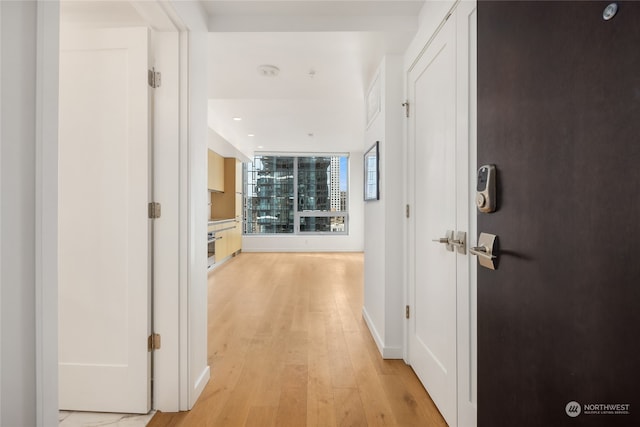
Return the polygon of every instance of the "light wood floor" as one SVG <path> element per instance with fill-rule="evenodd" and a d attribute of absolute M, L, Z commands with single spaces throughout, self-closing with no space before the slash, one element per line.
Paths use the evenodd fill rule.
<path fill-rule="evenodd" d="M 175 413 L 158 413 L 148 425 L 153 427 L 184 426 L 246 427 L 363 426 L 446 426 L 445 422 L 412 370 L 400 360 L 382 360 L 361 314 L 363 303 L 363 255 L 358 253 L 322 254 L 276 254 L 244 253 L 222 265 L 209 275 L 209 363 L 212 369 L 211 380 L 191 412 Z"/>

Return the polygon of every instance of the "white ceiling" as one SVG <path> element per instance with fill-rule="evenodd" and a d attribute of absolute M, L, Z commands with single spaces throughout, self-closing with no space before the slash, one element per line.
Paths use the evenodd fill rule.
<path fill-rule="evenodd" d="M 425 0 L 280 0 L 233 0 L 229 1 L 199 0 L 209 17 L 209 88 L 209 127 L 246 155 L 255 151 L 320 152 L 359 152 L 364 147 L 364 95 L 370 80 L 385 54 L 402 54 L 417 30 L 419 12 Z M 63 23 L 86 26 L 113 26 L 146 25 L 150 4 L 149 0 L 62 0 L 61 5 L 61 19 Z M 256 68 L 264 64 L 276 65 L 280 70 L 278 77 L 263 77 Z M 232 117 L 241 117 L 243 121 L 234 121 Z"/>
<path fill-rule="evenodd" d="M 402 54 L 417 30 L 419 12 L 424 1 L 377 1 L 299 0 L 277 1 L 262 0 L 202 1 L 209 15 L 209 126 L 225 139 L 245 152 L 259 151 L 320 152 L 332 151 L 343 152 L 362 151 L 364 143 L 364 94 L 370 79 L 385 54 Z M 265 77 L 257 71 L 262 64 L 276 65 L 280 70 L 278 77 Z M 232 117 L 241 117 L 242 121 L 234 121 Z"/>

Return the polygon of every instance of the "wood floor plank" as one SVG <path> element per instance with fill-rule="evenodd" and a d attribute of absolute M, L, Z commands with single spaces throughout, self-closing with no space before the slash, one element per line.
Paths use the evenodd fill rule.
<path fill-rule="evenodd" d="M 276 406 L 255 406 L 251 407 L 246 421 L 243 427 L 277 427 L 276 420 L 277 413 L 278 409 Z"/>
<path fill-rule="evenodd" d="M 366 427 L 368 425 L 362 402 L 357 388 L 334 388 L 334 398 L 336 410 L 336 414 L 337 426 L 342 427 Z"/>
<path fill-rule="evenodd" d="M 362 253 L 318 254 L 262 253 L 242 253 L 209 274 L 208 329 L 208 360 L 211 367 L 211 379 L 193 409 L 182 413 L 157 413 L 149 425 L 153 427 L 314 427 L 401 426 L 442 427 L 447 425 L 410 367 L 400 360 L 383 360 L 361 314 L 363 302 L 363 257 Z"/>
<path fill-rule="evenodd" d="M 361 400 L 367 404 L 364 407 L 365 412 L 369 426 L 397 426 L 396 420 L 389 404 L 388 398 L 385 393 L 374 365 L 359 332 L 345 332 L 346 340 L 348 344 L 348 351 L 355 370 L 355 375 Z"/>
<path fill-rule="evenodd" d="M 188 425 L 183 423 L 184 419 L 189 415 L 185 412 L 173 413 L 169 413 L 157 412 L 148 425 L 152 427 L 172 427 L 183 426 Z"/>
<path fill-rule="evenodd" d="M 327 334 L 325 326 L 324 315 L 322 312 L 312 312 L 309 318 L 309 329 L 308 333 L 309 341 L 308 364 L 307 423 L 307 427 L 318 427 L 322 426 L 331 427 L 336 427 L 335 415 L 336 415 L 334 402 L 333 391 L 331 380 L 331 372 L 328 355 Z"/>
<path fill-rule="evenodd" d="M 306 425 L 307 413 L 307 388 L 305 383 L 305 387 L 284 387 L 281 394 L 276 421 L 276 425 L 279 427 L 298 427 Z"/>
<path fill-rule="evenodd" d="M 411 378 L 411 374 L 416 375 L 411 372 L 406 375 L 381 375 L 380 378 L 399 425 L 410 427 L 421 427 L 425 426 L 434 427 L 446 427 L 447 425 L 437 409 L 435 405 L 421 385 L 412 381 L 407 382 L 406 378 Z"/>

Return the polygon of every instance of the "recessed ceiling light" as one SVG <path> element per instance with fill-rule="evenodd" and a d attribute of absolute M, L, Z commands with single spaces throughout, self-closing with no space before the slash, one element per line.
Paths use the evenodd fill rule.
<path fill-rule="evenodd" d="M 240 117 L 233 117 L 233 120 L 236 121 L 240 121 L 243 119 Z"/>
<path fill-rule="evenodd" d="M 250 137 L 254 137 L 256 135 L 252 134 L 249 134 L 246 136 Z"/>
<path fill-rule="evenodd" d="M 279 75 L 280 69 L 277 67 L 273 65 L 268 64 L 264 64 L 257 67 L 257 70 L 260 75 L 267 77 L 275 77 Z"/>
<path fill-rule="evenodd" d="M 264 148 L 264 146 L 260 145 L 256 147 L 260 149 Z"/>

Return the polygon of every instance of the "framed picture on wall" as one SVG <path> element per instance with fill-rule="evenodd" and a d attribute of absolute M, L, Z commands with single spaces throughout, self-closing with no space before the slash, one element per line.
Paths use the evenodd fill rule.
<path fill-rule="evenodd" d="M 379 141 L 376 141 L 374 145 L 364 154 L 364 201 L 380 200 L 379 182 Z"/>

